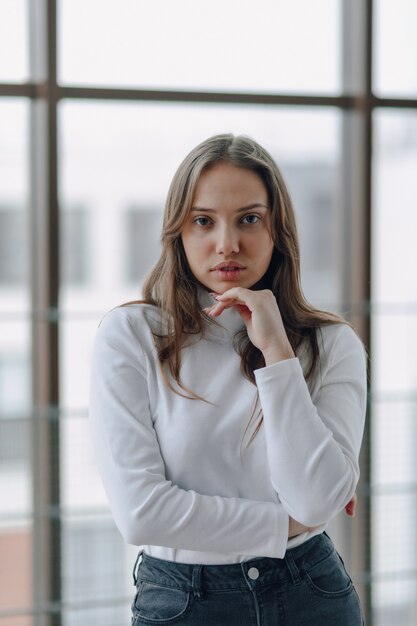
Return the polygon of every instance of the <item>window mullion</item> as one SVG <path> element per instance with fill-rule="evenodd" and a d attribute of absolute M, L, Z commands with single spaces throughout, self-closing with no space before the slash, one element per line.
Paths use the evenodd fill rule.
<path fill-rule="evenodd" d="M 33 506 L 34 513 L 33 560 L 33 589 L 35 609 L 34 626 L 61 626 L 61 543 L 60 488 L 59 388 L 58 319 L 59 259 L 59 223 L 57 181 L 57 96 L 56 73 L 56 0 L 34 0 L 30 5 L 30 42 L 31 78 L 35 84 L 41 86 L 32 102 L 31 117 L 31 271 L 32 307 L 32 353 L 34 418 L 32 424 Z"/>
<path fill-rule="evenodd" d="M 343 114 L 342 133 L 342 174 L 340 196 L 342 204 L 344 238 L 344 247 L 342 263 L 344 280 L 344 299 L 346 309 L 350 311 L 350 318 L 369 350 L 371 333 L 369 307 L 370 295 L 371 188 L 372 94 L 371 86 L 372 50 L 372 0 L 342 0 L 342 69 L 343 93 L 353 97 L 353 108 Z M 355 581 L 362 603 L 367 624 L 372 625 L 371 586 L 371 540 L 370 468 L 371 464 L 370 415 L 367 416 L 361 455 L 361 476 L 358 488 L 358 510 L 354 525 L 345 520 L 342 542 L 348 555 L 349 567 L 359 577 Z"/>

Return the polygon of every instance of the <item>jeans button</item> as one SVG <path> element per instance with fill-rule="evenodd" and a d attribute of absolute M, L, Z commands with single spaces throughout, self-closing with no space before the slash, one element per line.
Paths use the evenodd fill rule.
<path fill-rule="evenodd" d="M 259 571 L 257 568 L 253 567 L 251 567 L 248 571 L 248 575 L 251 580 L 254 580 L 258 579 L 259 575 Z"/>

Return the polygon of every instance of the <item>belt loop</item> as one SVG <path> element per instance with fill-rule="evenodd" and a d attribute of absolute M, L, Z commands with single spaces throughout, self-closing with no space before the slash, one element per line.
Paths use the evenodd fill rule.
<path fill-rule="evenodd" d="M 192 585 L 194 593 L 194 596 L 200 599 L 204 596 L 203 595 L 201 585 L 201 572 L 203 565 L 201 564 L 196 564 L 193 569 L 192 578 Z"/>
<path fill-rule="evenodd" d="M 288 568 L 293 584 L 296 585 L 300 584 L 302 581 L 299 570 L 296 564 L 291 550 L 287 550 L 284 560 Z"/>
<path fill-rule="evenodd" d="M 143 550 L 140 550 L 135 561 L 133 569 L 133 576 L 134 586 L 138 585 L 137 584 L 137 571 L 139 566 L 142 561 Z M 139 561 L 140 558 L 140 563 Z"/>

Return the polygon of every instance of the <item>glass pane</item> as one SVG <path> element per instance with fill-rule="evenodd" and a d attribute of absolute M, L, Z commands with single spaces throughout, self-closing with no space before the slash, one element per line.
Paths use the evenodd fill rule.
<path fill-rule="evenodd" d="M 413 580 L 403 580 L 400 575 L 398 579 L 383 581 L 375 581 L 373 584 L 373 603 L 374 607 L 373 618 L 373 622 L 374 626 L 410 626 L 417 622 L 417 579 Z"/>
<path fill-rule="evenodd" d="M 85 624 L 100 624 L 100 626 L 117 626 L 120 624 L 127 624 L 131 623 L 132 615 L 128 606 L 131 602 L 131 598 L 124 598 L 123 602 L 119 601 L 113 601 L 111 605 L 108 605 L 103 601 L 93 605 L 90 601 L 87 608 L 82 607 L 70 610 L 65 609 L 62 613 L 63 624 L 66 626 L 85 626 Z"/>
<path fill-rule="evenodd" d="M 417 483 L 417 458 L 415 452 L 417 437 L 417 401 L 416 394 L 407 400 L 395 399 L 395 394 L 390 401 L 374 401 L 373 406 L 372 434 L 373 482 L 374 487 L 379 490 L 412 489 Z M 397 518 L 397 513 L 391 513 Z"/>
<path fill-rule="evenodd" d="M 27 10 L 27 0 L 0 0 L 0 82 L 25 82 L 28 78 L 28 38 L 27 25 L 28 21 Z"/>
<path fill-rule="evenodd" d="M 373 531 L 373 575 L 375 579 L 373 591 L 373 603 L 375 612 L 379 619 L 375 622 L 377 626 L 395 624 L 401 626 L 408 626 L 416 621 L 417 613 L 417 581 L 415 571 L 415 556 L 417 549 L 416 535 L 415 531 L 417 519 L 417 495 L 408 493 L 397 493 L 399 494 L 375 496 L 373 500 L 372 514 L 374 519 L 378 519 L 379 523 Z"/>
<path fill-rule="evenodd" d="M 1 418 L 0 423 L 0 481 L 2 497 L 0 501 L 0 529 L 2 521 L 7 521 L 11 519 L 24 519 L 30 514 L 32 500 L 30 476 L 31 471 L 30 462 L 30 423 L 28 419 L 19 419 L 13 418 L 9 419 Z"/>
<path fill-rule="evenodd" d="M 389 312 L 389 304 L 380 307 L 382 311 L 388 309 L 388 313 L 375 313 L 372 318 L 373 353 L 372 360 L 373 389 L 375 393 L 387 394 L 408 394 L 417 392 L 417 355 L 414 349 L 417 339 L 417 316 L 410 305 L 404 304 L 404 309 L 410 308 L 409 312 L 403 313 Z"/>
<path fill-rule="evenodd" d="M 2 174 L 0 178 L 0 494 L 0 614 L 5 616 L 0 622 L 16 626 L 30 626 L 33 617 L 23 615 L 12 617 L 6 611 L 26 610 L 32 601 L 32 505 L 30 425 L 31 399 L 30 324 L 28 318 L 28 311 L 30 299 L 29 289 L 27 245 L 28 241 L 28 107 L 25 101 L 14 99 L 3 99 L 0 103 L 0 167 Z"/>
<path fill-rule="evenodd" d="M 28 219 L 28 150 L 28 105 L 26 101 L 12 98 L 5 98 L 0 101 L 0 166 L 1 170 L 0 183 L 0 310 L 4 312 L 27 311 L 29 307 L 29 294 L 28 287 L 29 281 L 28 234 L 29 230 Z"/>
<path fill-rule="evenodd" d="M 61 460 L 62 465 L 61 478 L 61 503 L 65 510 L 77 515 L 107 512 L 107 500 L 95 464 L 91 448 L 91 443 L 88 430 L 89 426 L 86 412 L 77 416 L 65 416 L 60 422 Z M 84 355 L 80 355 L 80 362 L 84 359 Z M 76 456 L 73 451 L 77 450 Z"/>
<path fill-rule="evenodd" d="M 417 542 L 415 530 L 417 518 L 417 493 L 396 493 L 374 496 L 372 514 L 382 520 L 373 536 L 374 547 L 373 554 L 373 566 L 374 574 L 378 575 L 382 573 L 389 574 L 397 573 L 410 576 L 415 569 L 415 557 L 417 546 Z"/>
<path fill-rule="evenodd" d="M 338 198 L 340 113 L 335 110 L 290 109 L 262 106 L 131 104 L 64 102 L 60 110 L 62 137 L 61 205 L 66 209 L 70 207 L 82 207 L 86 219 L 80 221 L 78 237 L 68 241 L 67 249 L 73 246 L 70 256 L 82 256 L 83 280 L 63 283 L 60 296 L 63 309 L 101 311 L 138 296 L 144 277 L 159 254 L 159 231 L 165 198 L 172 175 L 187 152 L 203 139 L 218 132 L 244 133 L 252 136 L 268 148 L 281 166 L 293 196 L 298 218 L 305 292 L 316 303 L 335 307 L 342 299 L 341 254 L 345 237 Z M 64 244 L 67 234 L 63 230 L 62 235 Z"/>
<path fill-rule="evenodd" d="M 2 617 L 0 617 L 0 626 L 32 626 L 33 622 L 33 615 L 11 615 L 6 614 Z"/>
<path fill-rule="evenodd" d="M 92 619 L 106 625 L 111 626 L 128 622 L 130 618 L 129 609 L 133 591 L 131 574 L 138 548 L 126 545 L 108 512 L 107 501 L 93 458 L 88 428 L 88 421 L 85 413 L 75 416 L 66 415 L 61 421 L 61 502 L 63 509 L 67 513 L 64 517 L 62 527 L 62 600 L 74 608 L 64 612 L 64 623 L 68 626 L 83 626 Z"/>
<path fill-rule="evenodd" d="M 68 610 L 64 609 L 62 613 L 63 624 L 66 626 L 83 626 L 96 623 L 102 626 L 117 626 L 131 623 L 131 613 L 127 606 L 132 600 L 124 599 L 123 603 L 119 602 L 113 602 L 110 606 L 103 602 L 92 605 L 91 601 L 86 608 L 82 607 L 77 609 Z"/>
<path fill-rule="evenodd" d="M 76 301 L 80 309 L 73 309 L 77 312 L 64 316 L 60 325 L 60 341 L 61 353 L 66 357 L 61 361 L 60 369 L 61 406 L 64 410 L 65 414 L 76 415 L 86 419 L 86 399 L 88 395 L 89 375 L 90 344 L 91 338 L 95 333 L 99 321 L 97 317 L 97 310 L 94 310 L 94 302 L 85 298 L 77 298 L 76 290 L 71 290 L 74 305 Z M 81 311 L 92 306 L 94 312 L 91 312 L 87 315 Z M 65 438 L 62 444 L 66 445 Z M 63 424 L 65 428 L 65 419 Z"/>
<path fill-rule="evenodd" d="M 215 133 L 229 131 L 249 134 L 265 145 L 281 165 L 290 187 L 296 207 L 302 243 L 305 291 L 315 302 L 338 306 L 342 292 L 340 251 L 345 236 L 338 197 L 339 165 L 340 112 L 332 109 L 290 109 L 259 106 L 179 105 L 147 103 L 106 103 L 66 101 L 60 104 L 60 204 L 63 212 L 79 211 L 84 215 L 75 226 L 62 219 L 61 237 L 69 259 L 75 255 L 81 256 L 78 278 L 63 274 L 60 295 L 61 309 L 60 341 L 61 351 L 60 372 L 63 418 L 61 422 L 62 465 L 61 470 L 62 502 L 66 515 L 63 533 L 64 597 L 75 602 L 80 589 L 85 603 L 104 597 L 108 608 L 99 617 L 109 626 L 129 619 L 125 612 L 133 596 L 131 575 L 136 549 L 122 546 L 120 537 L 109 517 L 106 501 L 92 455 L 87 416 L 90 348 L 98 324 L 104 312 L 122 302 L 139 297 L 143 278 L 159 254 L 159 233 L 163 208 L 170 181 L 179 163 L 197 143 Z M 80 608 L 65 614 L 66 623 L 85 625 L 92 618 L 80 599 Z M 323 231 L 329 242 L 335 234 L 333 247 L 323 245 Z"/>
<path fill-rule="evenodd" d="M 59 15 L 60 64 L 59 75 L 62 83 L 180 89 L 274 92 L 336 92 L 340 90 L 340 0 L 292 0 L 259 0 L 256 4 L 251 0 L 212 0 L 209 4 L 184 0 L 174 2 L 135 0 L 61 0 Z M 83 28 L 80 27 L 79 15 L 83 16 Z"/>
<path fill-rule="evenodd" d="M 375 63 L 375 92 L 382 96 L 417 97 L 417 74 L 416 69 L 417 47 L 417 40 L 415 35 L 417 19 L 417 3 L 413 0 L 378 0 L 374 5 L 375 17 L 374 21 L 375 33 L 375 45 L 374 49 Z"/>
<path fill-rule="evenodd" d="M 414 200 L 415 174 L 417 163 L 417 116 L 415 112 L 386 110 L 375 113 L 373 189 L 374 199 L 372 218 L 373 228 L 372 255 L 372 384 L 374 399 L 372 410 L 372 482 L 374 491 L 372 512 L 373 560 L 373 574 L 375 578 L 373 597 L 378 626 L 395 623 L 406 626 L 416 620 L 417 592 L 415 561 L 416 546 L 415 531 L 417 520 L 417 464 L 415 450 L 417 431 L 417 360 L 413 347 L 417 339 L 417 285 L 415 280 L 417 219 Z"/>
<path fill-rule="evenodd" d="M 373 298 L 374 302 L 397 303 L 417 302 L 417 281 L 415 281 L 413 268 L 417 267 L 417 247 L 415 243 L 415 234 L 417 230 L 417 212 L 415 208 L 415 176 L 417 169 L 417 112 L 411 111 L 379 110 L 375 115 L 374 174 L 373 245 L 373 264 L 376 269 L 373 276 Z"/>
<path fill-rule="evenodd" d="M 98 623 L 108 626 L 130 622 L 129 609 L 134 591 L 132 575 L 132 571 L 137 552 L 136 548 L 125 545 L 120 534 L 109 516 L 100 515 L 64 517 L 62 529 L 63 530 L 62 565 L 63 601 L 75 610 L 66 611 L 64 622 L 66 626 L 83 626 L 90 623 Z"/>
<path fill-rule="evenodd" d="M 11 519 L 8 525 L 0 525 L 0 626 L 32 626 L 34 618 L 30 615 L 12 615 L 7 612 L 23 611 L 32 605 L 32 529 L 31 522 L 21 520 L 14 522 Z M 2 489 L 2 499 L 5 492 Z"/>
<path fill-rule="evenodd" d="M 374 177 L 373 235 L 372 248 L 372 295 L 374 316 L 373 323 L 373 343 L 375 347 L 373 363 L 374 388 L 378 391 L 411 391 L 417 389 L 417 361 L 412 347 L 417 340 L 417 327 L 416 318 L 417 286 L 414 269 L 417 265 L 417 248 L 415 244 L 415 234 L 417 230 L 417 214 L 414 201 L 415 173 L 417 169 L 417 114 L 412 111 L 388 111 L 377 111 L 375 118 Z"/>

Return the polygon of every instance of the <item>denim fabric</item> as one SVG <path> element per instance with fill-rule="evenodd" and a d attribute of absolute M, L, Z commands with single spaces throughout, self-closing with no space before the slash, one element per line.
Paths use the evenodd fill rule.
<path fill-rule="evenodd" d="M 342 561 L 326 533 L 322 533 L 294 549 L 288 550 L 284 559 L 278 559 L 265 557 L 252 559 L 243 563 L 227 565 L 205 565 L 178 563 L 151 557 L 144 552 L 137 570 L 136 583 L 136 593 L 132 606 L 132 626 L 158 625 L 205 626 L 361 626 L 363 622 L 359 600 L 351 579 L 346 571 Z"/>

